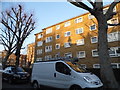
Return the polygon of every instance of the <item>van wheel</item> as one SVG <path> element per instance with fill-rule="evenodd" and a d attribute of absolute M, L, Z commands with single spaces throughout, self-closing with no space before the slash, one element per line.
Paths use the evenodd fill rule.
<path fill-rule="evenodd" d="M 75 85 L 76 86 L 73 86 L 69 89 L 72 90 L 81 90 L 83 89 L 79 86 Z"/>
<path fill-rule="evenodd" d="M 39 86 L 38 87 L 38 82 L 36 80 L 33 84 L 33 86 L 34 90 L 38 90 Z"/>

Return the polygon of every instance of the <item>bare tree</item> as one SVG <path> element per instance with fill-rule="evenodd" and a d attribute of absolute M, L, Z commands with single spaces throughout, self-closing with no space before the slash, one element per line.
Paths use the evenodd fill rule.
<path fill-rule="evenodd" d="M 5 22 L 3 23 L 2 23 L 6 28 L 10 30 L 16 39 L 16 49 L 15 53 L 16 57 L 16 66 L 20 66 L 19 65 L 20 51 L 25 40 L 35 28 L 35 23 L 33 19 L 32 20 L 33 14 L 27 15 L 27 14 L 23 12 L 23 9 L 21 5 L 18 5 L 18 8 L 11 8 L 11 9 L 10 11 L 6 13 L 7 17 L 9 17 L 11 21 L 12 22 L 8 22 L 3 19 L 2 18 L 2 22 Z M 13 24 L 12 25 L 12 26 L 9 25 Z"/>
<path fill-rule="evenodd" d="M 120 0 L 115 0 L 110 4 L 109 8 L 105 14 L 103 12 L 103 0 L 87 0 L 92 7 L 90 7 L 87 5 L 81 0 L 67 0 L 67 1 L 76 6 L 80 8 L 84 9 L 88 11 L 93 15 L 94 15 L 98 22 L 98 43 L 99 57 L 101 68 L 100 67 L 101 71 L 101 77 L 105 88 L 113 89 L 114 88 L 115 90 L 119 89 L 119 87 L 114 75 L 111 65 L 111 63 L 109 57 L 108 46 L 107 35 L 108 25 L 107 21 L 111 19 L 112 18 L 114 18 L 112 17 L 118 13 L 114 12 L 113 11 L 114 7 L 120 2 Z M 111 24 L 114 26 L 117 26 L 113 24 Z M 110 23 L 109 25 L 111 25 Z M 119 25 L 118 23 L 117 25 Z"/>
<path fill-rule="evenodd" d="M 9 27 L 12 28 L 13 27 L 13 23 L 10 17 L 8 16 L 7 15 L 8 11 L 0 13 L 2 14 L 1 22 L 2 26 L 1 24 L 2 28 L 0 28 L 0 29 L 2 33 L 0 35 L 0 45 L 1 43 L 4 47 L 4 48 L 6 52 L 7 50 L 6 55 L 2 61 L 2 65 L 4 69 L 6 67 L 6 63 L 10 55 L 15 51 L 16 47 L 16 41 L 17 41 L 14 33 L 10 31 L 12 30 L 9 29 Z M 8 28 L 7 23 L 11 23 L 10 24 Z"/>

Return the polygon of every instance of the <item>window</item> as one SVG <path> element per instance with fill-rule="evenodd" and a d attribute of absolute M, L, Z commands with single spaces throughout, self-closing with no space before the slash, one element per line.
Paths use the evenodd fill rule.
<path fill-rule="evenodd" d="M 72 57 L 72 53 L 70 51 L 69 53 L 65 53 L 64 56 L 67 57 Z"/>
<path fill-rule="evenodd" d="M 78 23 L 83 21 L 82 17 L 78 17 L 80 18 L 75 19 L 75 23 Z"/>
<path fill-rule="evenodd" d="M 56 44 L 55 48 L 58 49 L 60 49 L 60 44 Z"/>
<path fill-rule="evenodd" d="M 120 41 L 119 35 L 120 37 L 120 32 L 112 32 L 114 33 L 109 33 L 107 37 L 108 41 L 109 42 Z"/>
<path fill-rule="evenodd" d="M 86 65 L 87 64 L 80 64 L 80 68 L 87 68 Z"/>
<path fill-rule="evenodd" d="M 46 38 L 46 43 L 53 41 L 52 40 L 52 36 Z"/>
<path fill-rule="evenodd" d="M 38 49 L 37 51 L 37 55 L 40 54 L 42 54 L 42 49 Z"/>
<path fill-rule="evenodd" d="M 98 41 L 98 40 L 97 36 L 93 36 L 95 37 L 91 37 L 91 43 L 97 43 Z"/>
<path fill-rule="evenodd" d="M 120 63 L 111 63 L 112 68 L 120 68 Z"/>
<path fill-rule="evenodd" d="M 118 24 L 119 22 L 118 18 L 113 18 L 109 20 L 108 19 L 107 23 L 112 24 Z M 108 25 L 109 28 L 114 27 L 109 25 Z"/>
<path fill-rule="evenodd" d="M 40 40 L 38 43 L 37 41 L 37 46 L 42 46 L 43 44 L 42 40 L 41 42 Z"/>
<path fill-rule="evenodd" d="M 50 29 L 46 29 L 46 34 L 52 33 L 52 28 L 48 28 Z"/>
<path fill-rule="evenodd" d="M 57 25 L 56 28 L 56 30 L 60 29 L 60 25 Z"/>
<path fill-rule="evenodd" d="M 60 35 L 58 33 L 56 36 L 56 39 L 59 39 L 60 37 Z"/>
<path fill-rule="evenodd" d="M 88 18 L 91 19 L 96 18 L 92 15 L 90 14 L 89 13 Z"/>
<path fill-rule="evenodd" d="M 80 40 L 76 40 L 76 44 L 79 45 L 84 45 L 84 39 L 78 39 Z"/>
<path fill-rule="evenodd" d="M 43 34 L 39 34 L 38 37 L 38 39 L 43 37 Z"/>
<path fill-rule="evenodd" d="M 50 46 L 45 46 L 45 52 L 51 52 L 52 50 L 52 45 Z"/>
<path fill-rule="evenodd" d="M 36 61 L 42 61 L 42 58 L 37 58 Z"/>
<path fill-rule="evenodd" d="M 70 21 L 64 23 L 64 27 L 70 26 Z"/>
<path fill-rule="evenodd" d="M 96 29 L 96 25 L 95 24 L 90 26 L 90 30 L 92 31 Z"/>
<path fill-rule="evenodd" d="M 112 47 L 109 49 L 109 53 L 110 57 L 119 57 L 120 55 L 120 47 Z"/>
<path fill-rule="evenodd" d="M 65 44 L 64 42 L 64 47 L 66 48 L 71 47 L 71 43 L 70 42 L 66 42 Z"/>
<path fill-rule="evenodd" d="M 84 29 L 83 31 L 83 28 L 77 28 L 76 30 L 76 34 L 80 34 L 83 33 Z"/>
<path fill-rule="evenodd" d="M 80 51 L 77 53 L 77 57 L 80 58 L 85 58 L 85 51 Z"/>
<path fill-rule="evenodd" d="M 93 64 L 93 68 L 100 68 L 100 64 Z"/>
<path fill-rule="evenodd" d="M 60 73 L 67 74 L 65 75 L 70 75 L 70 71 L 71 71 L 68 66 L 61 62 L 57 62 L 56 65 L 56 71 Z"/>
<path fill-rule="evenodd" d="M 45 55 L 45 60 L 49 60 L 53 57 L 51 55 L 47 55 L 46 57 Z"/>
<path fill-rule="evenodd" d="M 71 33 L 72 32 L 68 31 L 66 32 L 65 33 L 65 37 L 67 37 L 71 35 Z"/>
<path fill-rule="evenodd" d="M 98 50 L 96 49 L 94 50 L 92 50 L 92 56 L 95 57 L 100 56 L 98 54 Z"/>

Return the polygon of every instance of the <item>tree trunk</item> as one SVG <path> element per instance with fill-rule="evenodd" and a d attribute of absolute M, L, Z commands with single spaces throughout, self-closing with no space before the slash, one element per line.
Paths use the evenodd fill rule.
<path fill-rule="evenodd" d="M 17 45 L 17 49 L 15 54 L 16 56 L 16 63 L 15 64 L 17 68 L 19 65 L 20 55 L 21 45 Z"/>
<path fill-rule="evenodd" d="M 107 31 L 108 27 L 106 18 L 102 18 L 105 16 L 104 15 L 96 14 L 98 15 L 97 18 L 99 19 L 98 22 L 98 39 L 99 37 L 98 42 L 99 57 L 101 67 L 100 69 L 102 81 L 104 85 L 104 88 L 111 90 L 116 89 L 114 90 L 118 90 L 118 84 L 116 80 L 111 66 L 111 62 L 109 58 L 109 53 L 108 49 L 109 51 L 108 46 L 107 35 Z"/>

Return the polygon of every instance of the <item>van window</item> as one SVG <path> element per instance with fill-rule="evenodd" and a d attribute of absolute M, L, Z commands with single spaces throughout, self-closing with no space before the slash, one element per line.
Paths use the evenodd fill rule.
<path fill-rule="evenodd" d="M 64 74 L 69 75 L 70 75 L 70 71 L 72 71 L 68 68 L 70 67 L 67 67 L 64 63 L 60 62 L 57 62 L 56 65 L 56 71 L 57 71 Z"/>

